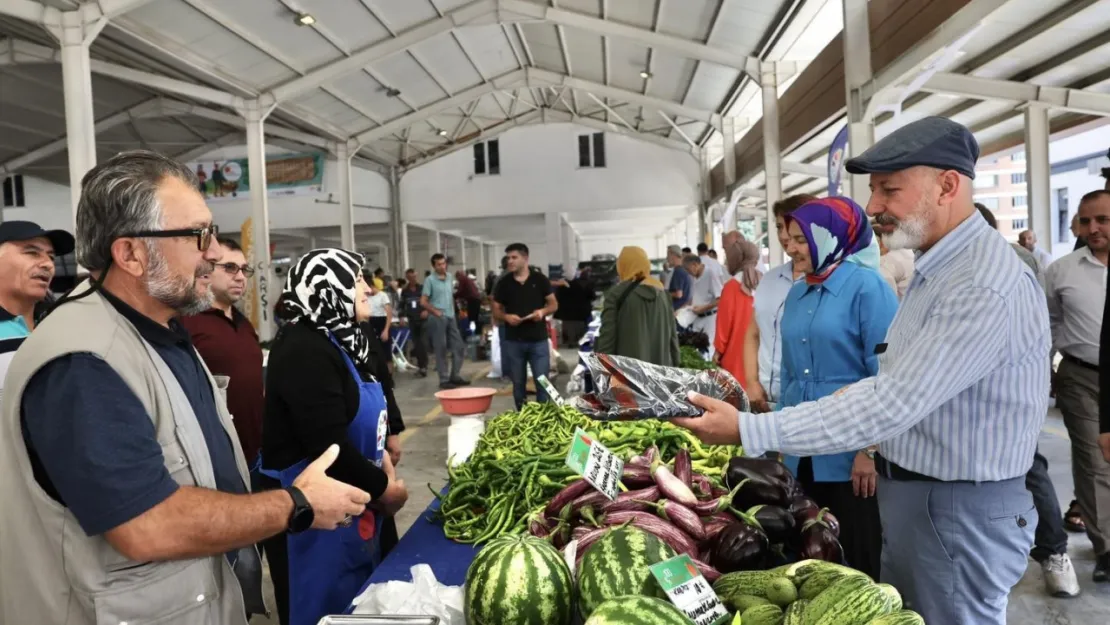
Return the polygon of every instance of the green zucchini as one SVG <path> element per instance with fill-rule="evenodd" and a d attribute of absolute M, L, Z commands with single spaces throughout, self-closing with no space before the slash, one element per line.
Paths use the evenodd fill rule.
<path fill-rule="evenodd" d="M 726 596 L 719 596 L 719 599 L 729 608 L 739 613 L 743 612 L 749 608 L 758 605 L 770 605 L 771 601 L 763 597 L 752 595 L 737 594 Z"/>
<path fill-rule="evenodd" d="M 917 613 L 911 610 L 900 610 L 874 619 L 868 622 L 867 625 L 925 625 L 924 619 Z"/>
<path fill-rule="evenodd" d="M 884 590 L 877 585 L 869 584 L 852 592 L 838 602 L 828 610 L 816 621 L 816 625 L 865 625 L 877 617 L 890 613 L 890 598 Z"/>
<path fill-rule="evenodd" d="M 903 606 L 903 600 L 898 590 L 890 584 L 881 583 L 877 585 L 887 594 L 891 601 L 891 610 L 894 612 L 901 610 Z"/>
<path fill-rule="evenodd" d="M 785 612 L 783 625 L 803 625 L 804 616 L 804 612 L 810 601 L 806 599 L 799 599 L 790 605 Z"/>
<path fill-rule="evenodd" d="M 861 588 L 875 586 L 867 576 L 847 576 L 838 580 L 810 601 L 804 616 L 804 625 L 817 625 L 824 614 L 850 595 Z"/>
<path fill-rule="evenodd" d="M 783 619 L 783 611 L 780 607 L 770 604 L 759 605 L 754 606 L 743 612 L 741 618 L 742 625 L 782 625 Z"/>

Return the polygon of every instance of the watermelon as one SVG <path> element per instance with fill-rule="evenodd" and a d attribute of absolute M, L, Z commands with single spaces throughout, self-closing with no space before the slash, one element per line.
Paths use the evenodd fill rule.
<path fill-rule="evenodd" d="M 781 608 L 772 604 L 764 604 L 750 607 L 741 614 L 741 625 L 780 625 L 783 621 L 784 614 Z"/>
<path fill-rule="evenodd" d="M 902 610 L 879 617 L 868 622 L 867 625 L 925 625 L 925 622 L 919 614 L 911 610 Z"/>
<path fill-rule="evenodd" d="M 468 625 L 570 625 L 573 618 L 574 588 L 570 570 L 563 556 L 547 541 L 526 535 L 499 537 L 488 543 L 477 555 L 467 571 L 464 596 L 464 614 Z"/>
<path fill-rule="evenodd" d="M 811 600 L 804 613 L 804 625 L 816 625 L 825 614 L 853 592 L 864 587 L 874 587 L 880 594 L 884 593 L 867 576 L 845 576 L 838 580 Z"/>
<path fill-rule="evenodd" d="M 585 625 L 691 625 L 685 614 L 669 603 L 653 597 L 637 596 L 624 596 L 610 599 L 601 603 L 585 622 Z"/>
<path fill-rule="evenodd" d="M 648 567 L 676 556 L 675 552 L 656 537 L 634 527 L 628 526 L 610 530 L 590 548 L 580 562 L 578 570 L 578 586 L 579 608 L 583 618 L 587 618 L 603 603 L 610 599 L 632 595 L 665 598 L 665 594 L 651 573 Z"/>
<path fill-rule="evenodd" d="M 884 583 L 877 584 L 887 595 L 890 599 L 891 603 L 891 611 L 894 612 L 901 610 L 903 606 L 903 600 L 898 590 L 892 585 Z"/>
<path fill-rule="evenodd" d="M 878 617 L 888 614 L 891 610 L 891 601 L 885 590 L 874 584 L 868 584 L 851 592 L 823 614 L 817 621 L 817 625 L 865 625 Z"/>

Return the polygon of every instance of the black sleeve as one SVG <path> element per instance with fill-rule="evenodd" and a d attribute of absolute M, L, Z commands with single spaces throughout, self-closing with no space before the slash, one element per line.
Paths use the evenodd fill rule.
<path fill-rule="evenodd" d="M 506 304 L 505 297 L 506 284 L 505 284 L 504 276 L 497 280 L 494 286 L 493 296 L 493 300 L 499 304 L 504 308 Z"/>
<path fill-rule="evenodd" d="M 538 274 L 540 281 L 541 291 L 546 295 L 554 294 L 553 293 L 550 280 L 542 274 Z"/>
<path fill-rule="evenodd" d="M 315 459 L 334 443 L 340 446 L 339 457 L 327 472 L 329 476 L 366 491 L 375 499 L 381 496 L 389 482 L 386 474 L 357 450 L 348 438 L 347 430 L 353 417 L 347 398 L 346 383 L 354 384 L 353 378 L 335 347 L 320 336 L 318 341 L 301 341 L 298 349 L 283 352 L 285 362 L 269 364 L 275 379 L 268 386 L 273 389 L 279 389 L 291 422 L 291 432 L 296 436 L 308 459 Z"/>
<path fill-rule="evenodd" d="M 371 340 L 371 360 L 374 368 L 373 375 L 381 384 L 387 406 L 388 432 L 390 436 L 397 435 L 404 431 L 405 427 L 401 413 L 394 394 L 394 381 L 388 366 L 389 356 L 383 344 L 376 341 Z M 365 328 L 369 324 L 363 324 Z"/>
<path fill-rule="evenodd" d="M 1108 348 L 1110 344 L 1110 322 L 1104 322 L 1102 326 L 1099 352 L 1100 366 L 1099 374 L 1100 380 L 1100 388 L 1110 389 L 1110 354 Z M 1110 390 L 1100 393 L 1100 433 L 1110 433 Z M 1110 298 L 1106 298 L 1104 304 L 1104 320 L 1110 319 Z M 1110 293 L 1110 271 L 1107 275 L 1108 285 L 1108 293 Z"/>

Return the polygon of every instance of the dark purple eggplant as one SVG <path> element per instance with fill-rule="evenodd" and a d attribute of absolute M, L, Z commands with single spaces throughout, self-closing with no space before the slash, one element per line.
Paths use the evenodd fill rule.
<path fill-rule="evenodd" d="M 772 543 L 782 543 L 792 538 L 795 534 L 796 521 L 788 509 L 777 506 L 758 505 L 747 510 L 747 514 L 751 515 L 760 525 Z"/>
<path fill-rule="evenodd" d="M 715 486 L 711 486 L 711 496 L 715 498 L 719 497 L 729 492 L 728 489 L 723 488 Z"/>
<path fill-rule="evenodd" d="M 692 461 L 689 451 L 681 448 L 676 454 L 674 460 L 674 467 L 673 472 L 676 477 L 689 487 L 692 487 Z"/>
<path fill-rule="evenodd" d="M 804 496 L 793 498 L 789 504 L 788 509 L 795 518 L 796 524 L 800 526 L 811 517 L 806 516 L 808 510 L 818 510 L 819 506 L 810 498 Z"/>
<path fill-rule="evenodd" d="M 697 499 L 690 487 L 680 480 L 664 465 L 657 461 L 652 465 L 652 474 L 663 496 L 671 500 L 687 506 L 693 506 L 698 503 Z"/>
<path fill-rule="evenodd" d="M 683 553 L 695 558 L 698 554 L 697 544 L 689 536 L 675 525 L 664 520 L 653 514 L 644 512 L 618 512 L 606 515 L 604 523 L 609 526 L 629 524 L 657 537 L 678 553 Z"/>
<path fill-rule="evenodd" d="M 726 513 L 719 513 L 713 516 L 703 519 L 706 531 L 707 541 L 712 542 L 722 530 L 729 526 L 739 524 L 739 521 L 734 517 Z"/>
<path fill-rule="evenodd" d="M 725 485 L 731 488 L 745 479 L 756 479 L 766 481 L 777 481 L 787 485 L 794 482 L 794 477 L 788 468 L 782 463 L 773 459 L 742 457 L 731 458 L 725 473 Z"/>
<path fill-rule="evenodd" d="M 630 488 L 642 488 L 654 485 L 654 481 L 650 466 L 634 465 L 626 464 L 623 470 L 621 480 L 624 485 Z"/>
<path fill-rule="evenodd" d="M 561 516 L 564 507 L 578 497 L 586 493 L 593 488 L 585 479 L 581 479 L 565 487 L 555 495 L 545 508 L 544 513 L 545 517 L 554 517 Z"/>
<path fill-rule="evenodd" d="M 554 547 L 560 550 L 564 548 L 571 539 L 571 529 L 569 524 L 565 523 L 561 523 L 553 529 L 550 538 Z"/>
<path fill-rule="evenodd" d="M 837 537 L 828 527 L 821 525 L 814 525 L 801 533 L 799 555 L 801 559 L 814 559 L 837 563 L 843 563 L 843 549 Z"/>
<path fill-rule="evenodd" d="M 821 508 L 817 510 L 813 509 L 807 509 L 802 515 L 804 519 L 800 524 L 802 531 L 804 531 L 815 525 L 821 525 L 827 528 L 839 539 L 840 529 L 839 520 L 830 512 L 828 508 Z"/>
<path fill-rule="evenodd" d="M 785 484 L 773 480 L 769 481 L 752 478 L 746 478 L 731 486 L 735 488 L 738 484 L 739 489 L 732 498 L 733 506 L 739 509 L 745 510 L 757 505 L 771 505 L 783 507 L 789 505 L 789 490 Z"/>
<path fill-rule="evenodd" d="M 617 512 L 622 511 L 646 511 L 651 507 L 650 504 L 659 500 L 660 494 L 658 487 L 653 485 L 647 488 L 633 491 L 627 491 L 619 494 L 616 500 L 602 505 L 600 509 L 603 513 Z"/>
<path fill-rule="evenodd" d="M 721 577 L 722 573 L 699 558 L 693 558 L 693 562 L 694 564 L 705 579 L 711 584 Z"/>
<path fill-rule="evenodd" d="M 719 533 L 713 543 L 710 554 L 710 562 L 719 572 L 726 573 L 742 570 L 760 570 L 766 560 L 769 547 L 768 537 L 760 530 L 746 524 L 739 523 L 727 527 Z"/>

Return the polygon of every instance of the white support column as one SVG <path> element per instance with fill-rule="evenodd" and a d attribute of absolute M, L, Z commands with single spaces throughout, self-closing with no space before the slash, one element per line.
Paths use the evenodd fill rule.
<path fill-rule="evenodd" d="M 402 220 L 401 196 L 399 183 L 401 174 L 396 167 L 390 169 L 389 173 L 390 191 L 390 225 L 392 246 L 398 251 L 394 254 L 395 264 L 395 276 L 400 278 L 410 266 L 407 233 L 407 226 Z"/>
<path fill-rule="evenodd" d="M 1050 182 L 1049 137 L 1049 108 L 1031 103 L 1024 110 L 1028 228 L 1034 232 L 1038 245 L 1052 254 L 1055 238 L 1052 234 L 1052 216 Z"/>
<path fill-rule="evenodd" d="M 872 78 L 872 73 L 868 0 L 843 0 L 844 24 L 843 38 L 848 130 L 848 157 L 858 156 L 874 143 L 874 125 L 866 112 L 867 106 L 859 89 Z M 847 175 L 844 181 L 844 192 L 862 206 L 866 206 L 870 196 L 868 176 Z"/>
<path fill-rule="evenodd" d="M 432 255 L 442 253 L 442 248 L 440 234 L 438 231 L 433 229 L 428 231 L 428 246 L 429 254 Z"/>
<path fill-rule="evenodd" d="M 487 273 L 487 266 L 488 256 L 486 252 L 486 246 L 480 238 L 475 240 L 477 245 L 476 253 L 478 257 L 478 264 L 476 269 L 477 273 L 476 277 L 480 290 L 484 288 L 485 281 L 485 277 Z"/>
<path fill-rule="evenodd" d="M 465 273 L 467 268 L 467 241 L 465 237 L 459 236 L 460 246 L 460 267 Z"/>
<path fill-rule="evenodd" d="M 768 224 L 768 235 L 769 263 L 773 266 L 783 263 L 783 251 L 777 237 L 772 206 L 782 198 L 780 127 L 777 64 L 773 62 L 762 63 L 761 71 L 763 143 L 765 162 L 766 209 Z"/>
<path fill-rule="evenodd" d="M 352 195 L 351 160 L 351 152 L 346 142 L 341 141 L 336 144 L 336 155 L 338 178 L 338 195 L 340 214 L 340 248 L 351 251 L 359 251 L 355 240 L 354 221 L 354 211 Z"/>
<path fill-rule="evenodd" d="M 400 256 L 403 267 L 401 267 L 399 273 L 402 275 L 408 268 L 412 268 L 410 253 L 408 224 L 403 222 L 400 225 L 401 251 Z"/>
<path fill-rule="evenodd" d="M 562 216 L 558 213 L 550 212 L 545 214 L 545 237 L 547 253 L 547 259 L 548 265 L 562 265 L 565 272 L 566 262 L 564 256 L 562 222 Z M 549 267 L 543 267 L 544 272 L 549 274 Z"/>
<path fill-rule="evenodd" d="M 271 263 L 267 181 L 264 124 L 266 118 L 271 109 L 262 109 L 252 106 L 241 111 L 245 119 L 250 195 L 252 207 L 252 263 L 257 270 L 254 278 L 257 282 L 255 306 L 258 306 L 260 327 L 257 329 L 260 340 L 269 340 L 273 335 L 272 308 L 280 292 L 270 282 L 270 273 Z"/>
<path fill-rule="evenodd" d="M 81 192 L 81 181 L 87 171 L 96 165 L 96 138 L 91 76 L 90 46 L 107 21 L 99 20 L 90 23 L 84 21 L 78 11 L 62 12 L 60 23 L 46 27 L 60 44 L 68 158 L 72 210 L 75 221 L 77 207 Z"/>
<path fill-rule="evenodd" d="M 735 148 L 736 140 L 735 136 L 736 130 L 736 119 L 730 116 L 725 116 L 722 120 L 722 126 L 721 130 L 723 145 L 723 164 L 724 170 L 725 188 L 730 189 L 735 182 L 736 178 L 736 169 Z"/>

